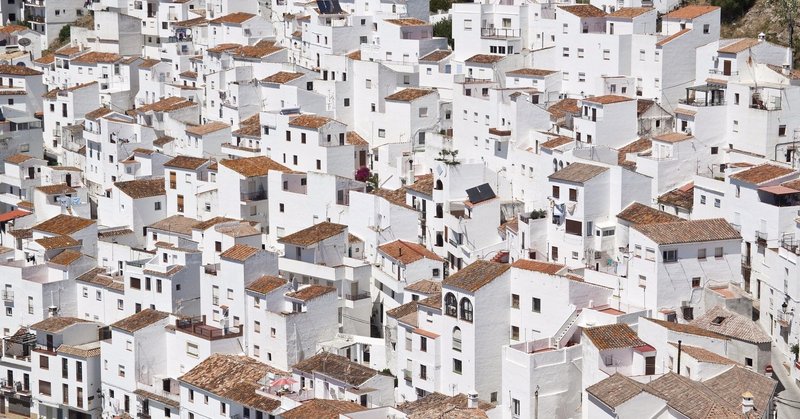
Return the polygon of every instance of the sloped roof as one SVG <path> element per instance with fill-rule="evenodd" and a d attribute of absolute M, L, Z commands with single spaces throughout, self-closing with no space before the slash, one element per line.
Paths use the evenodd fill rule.
<path fill-rule="evenodd" d="M 640 339 L 636 333 L 626 324 L 611 324 L 601 326 L 586 328 L 583 331 L 584 333 L 599 350 L 617 349 L 624 348 L 631 348 L 649 345 Z"/>
<path fill-rule="evenodd" d="M 341 233 L 347 230 L 347 225 L 338 224 L 329 222 L 322 222 L 289 235 L 278 240 L 279 243 L 294 245 L 303 247 L 312 245 Z"/>
<path fill-rule="evenodd" d="M 379 372 L 373 369 L 351 361 L 348 358 L 327 352 L 321 352 L 294 365 L 292 369 L 309 373 L 313 372 L 327 376 L 346 383 L 352 386 L 360 386 L 371 378 L 379 374 Z"/>
<path fill-rule="evenodd" d="M 669 222 L 676 222 L 683 221 L 680 217 L 670 214 L 637 202 L 633 202 L 617 215 L 617 218 L 637 225 L 647 224 Z"/>
<path fill-rule="evenodd" d="M 140 179 L 128 181 L 118 182 L 114 184 L 120 191 L 134 199 L 138 199 L 157 196 L 166 195 L 165 182 L 164 178 L 153 178 L 151 179 Z"/>
<path fill-rule="evenodd" d="M 95 224 L 96 221 L 64 214 L 60 214 L 50 219 L 36 225 L 31 229 L 35 230 L 58 235 L 68 235 L 76 232 Z"/>
<path fill-rule="evenodd" d="M 607 171 L 607 167 L 590 164 L 576 162 L 568 165 L 547 177 L 551 180 L 565 181 L 577 183 L 583 183 Z"/>
<path fill-rule="evenodd" d="M 701 316 L 693 320 L 690 324 L 731 338 L 757 344 L 770 342 L 771 338 L 757 323 L 742 315 L 730 311 L 720 306 L 714 306 Z"/>
<path fill-rule="evenodd" d="M 478 260 L 449 276 L 442 281 L 443 285 L 463 290 L 469 292 L 475 292 L 481 288 L 494 280 L 510 269 L 512 265 L 481 260 Z"/>
<path fill-rule="evenodd" d="M 151 325 L 166 318 L 171 314 L 151 309 L 146 309 L 118 321 L 110 325 L 110 327 L 122 330 L 126 332 L 133 333 Z"/>
<path fill-rule="evenodd" d="M 634 225 L 633 228 L 660 245 L 680 244 L 715 241 L 741 239 L 741 235 L 724 219 L 718 218 L 716 219 L 686 220 L 674 222 L 658 223 L 642 225 Z"/>
<path fill-rule="evenodd" d="M 255 157 L 241 158 L 229 160 L 221 160 L 219 163 L 223 166 L 236 172 L 245 177 L 251 177 L 266 176 L 270 170 L 275 170 L 283 172 L 289 172 L 290 169 L 266 156 L 257 156 Z"/>
<path fill-rule="evenodd" d="M 439 256 L 418 243 L 414 243 L 401 240 L 396 240 L 385 244 L 378 247 L 379 252 L 388 257 L 405 265 L 412 263 L 425 258 L 437 261 L 444 261 Z"/>

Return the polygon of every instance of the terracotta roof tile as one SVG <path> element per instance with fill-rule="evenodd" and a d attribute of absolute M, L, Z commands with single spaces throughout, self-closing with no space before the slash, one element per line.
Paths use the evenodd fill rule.
<path fill-rule="evenodd" d="M 28 76 L 40 76 L 43 74 L 42 72 L 28 67 L 17 65 L 4 64 L 0 64 L 0 75 Z"/>
<path fill-rule="evenodd" d="M 444 418 L 453 419 L 486 417 L 483 412 L 493 409 L 495 405 L 479 400 L 478 409 L 467 409 L 468 403 L 468 396 L 462 393 L 452 396 L 448 396 L 439 392 L 434 392 L 423 397 L 411 402 L 406 402 L 398 405 L 397 409 L 406 414 L 411 419 L 436 418 Z M 460 411 L 468 415 L 456 415 Z"/>
<path fill-rule="evenodd" d="M 428 296 L 441 293 L 441 289 L 442 285 L 440 281 L 436 281 L 428 279 L 424 279 L 413 283 L 409 285 L 404 288 L 405 290 L 421 294 L 428 295 Z"/>
<path fill-rule="evenodd" d="M 318 129 L 331 122 L 335 120 L 327 117 L 311 114 L 305 114 L 303 115 L 297 116 L 291 119 L 289 123 L 290 126 Z"/>
<path fill-rule="evenodd" d="M 730 175 L 730 179 L 735 179 L 744 182 L 757 185 L 788 175 L 794 172 L 794 170 L 790 168 L 767 163 L 743 170 Z"/>
<path fill-rule="evenodd" d="M 383 255 L 404 265 L 410 264 L 423 259 L 430 259 L 436 261 L 443 261 L 440 257 L 420 244 L 400 240 L 396 240 L 392 242 L 386 243 L 378 247 L 378 251 Z"/>
<path fill-rule="evenodd" d="M 656 141 L 671 143 L 676 143 L 688 140 L 694 138 L 693 136 L 680 132 L 671 132 L 673 133 L 668 133 L 653 137 L 652 139 Z"/>
<path fill-rule="evenodd" d="M 633 202 L 617 215 L 618 218 L 636 225 L 670 222 L 676 222 L 683 221 L 680 217 L 670 214 L 637 202 Z"/>
<path fill-rule="evenodd" d="M 207 159 L 182 155 L 173 158 L 164 164 L 164 167 L 169 167 L 182 169 L 189 170 L 196 170 L 206 163 L 211 161 Z"/>
<path fill-rule="evenodd" d="M 282 278 L 277 277 L 268 275 L 265 275 L 252 282 L 248 285 L 246 287 L 247 290 L 259 293 L 265 295 L 269 293 L 287 285 L 288 281 Z"/>
<path fill-rule="evenodd" d="M 95 221 L 78 217 L 62 214 L 31 227 L 34 230 L 41 231 L 52 234 L 61 235 L 67 235 L 71 234 L 95 224 Z"/>
<path fill-rule="evenodd" d="M 582 331 L 599 350 L 629 348 L 644 346 L 648 344 L 641 340 L 633 329 L 626 324 L 612 324 L 608 325 L 586 328 Z"/>
<path fill-rule="evenodd" d="M 153 229 L 181 234 L 187 236 L 191 236 L 193 227 L 199 222 L 192 218 L 179 215 L 174 215 L 156 222 L 147 227 Z"/>
<path fill-rule="evenodd" d="M 675 10 L 663 16 L 664 19 L 693 19 L 716 10 L 720 10 L 720 7 L 707 5 L 690 5 Z"/>
<path fill-rule="evenodd" d="M 346 134 L 346 142 L 351 145 L 358 146 L 367 146 L 370 144 L 355 131 L 348 131 Z"/>
<path fill-rule="evenodd" d="M 192 386 L 220 397 L 263 412 L 272 412 L 281 406 L 280 400 L 267 397 L 256 392 L 263 386 L 259 383 L 269 373 L 281 376 L 289 376 L 288 372 L 282 371 L 245 356 L 214 353 L 178 379 L 185 385 Z"/>
<path fill-rule="evenodd" d="M 406 193 L 405 189 L 401 188 L 396 190 L 390 190 L 381 188 L 377 188 L 370 192 L 373 195 L 380 197 L 384 199 L 390 203 L 407 208 L 411 208 L 406 202 Z"/>
<path fill-rule="evenodd" d="M 41 246 L 46 250 L 61 249 L 75 247 L 80 247 L 80 242 L 68 236 L 64 235 L 42 238 L 35 240 L 35 242 Z"/>
<path fill-rule="evenodd" d="M 556 73 L 556 71 L 552 70 L 541 69 L 531 68 L 521 68 L 516 70 L 508 71 L 506 75 L 521 76 L 544 77 Z"/>
<path fill-rule="evenodd" d="M 35 60 L 34 59 L 34 63 L 43 65 L 47 65 L 51 64 L 55 62 L 55 54 L 47 54 Z"/>
<path fill-rule="evenodd" d="M 416 178 L 415 182 L 405 188 L 428 196 L 432 196 L 433 186 L 434 188 L 433 175 L 431 174 L 426 174 Z"/>
<path fill-rule="evenodd" d="M 689 210 L 693 209 L 694 187 L 693 183 L 690 184 L 674 189 L 658 197 L 656 201 L 660 204 L 666 204 Z"/>
<path fill-rule="evenodd" d="M 64 266 L 68 266 L 81 258 L 82 254 L 78 251 L 68 249 L 61 252 L 57 255 L 51 258 L 48 262 L 59 265 Z"/>
<path fill-rule="evenodd" d="M 566 98 L 552 105 L 547 109 L 550 114 L 557 119 L 562 118 L 568 114 L 580 114 L 580 108 L 578 104 L 578 99 Z"/>
<path fill-rule="evenodd" d="M 633 228 L 660 245 L 692 243 L 713 241 L 730 240 L 741 240 L 741 235 L 724 219 L 719 218 L 715 219 L 688 220 L 675 222 L 659 223 L 643 225 L 634 225 Z"/>
<path fill-rule="evenodd" d="M 270 170 L 275 170 L 283 172 L 289 172 L 290 169 L 265 156 L 258 156 L 256 157 L 242 158 L 230 160 L 222 160 L 218 163 L 227 168 L 232 170 L 245 177 L 249 177 L 266 176 Z"/>
<path fill-rule="evenodd" d="M 621 8 L 607 15 L 609 17 L 616 18 L 631 19 L 639 16 L 654 10 L 652 7 L 624 7 L 626 8 Z"/>
<path fill-rule="evenodd" d="M 394 101 L 410 102 L 417 99 L 424 97 L 435 92 L 434 90 L 424 89 L 411 88 L 407 88 L 392 94 L 385 97 L 385 100 Z"/>
<path fill-rule="evenodd" d="M 452 51 L 446 50 L 436 50 L 418 59 L 421 62 L 439 62 L 453 54 Z"/>
<path fill-rule="evenodd" d="M 16 32 L 29 30 L 29 28 L 25 26 L 10 24 L 11 25 L 7 25 L 0 27 L 0 33 L 7 34 L 15 33 Z"/>
<path fill-rule="evenodd" d="M 282 238 L 277 241 L 280 243 L 304 247 L 312 245 L 334 236 L 342 233 L 347 230 L 347 226 L 345 225 L 328 222 L 322 222 Z"/>
<path fill-rule="evenodd" d="M 642 153 L 652 148 L 652 141 L 647 138 L 640 138 L 622 147 L 618 151 L 618 164 L 630 170 L 635 170 L 637 164 L 633 161 L 627 160 L 628 154 L 635 153 Z"/>
<path fill-rule="evenodd" d="M 341 400 L 312 399 L 302 403 L 297 407 L 284 412 L 281 416 L 285 419 L 304 419 L 308 418 L 321 419 L 339 419 L 341 414 L 353 413 L 368 409 L 367 408 L 353 402 Z"/>
<path fill-rule="evenodd" d="M 591 164 L 581 163 L 575 162 L 552 174 L 548 177 L 550 180 L 563 181 L 578 183 L 584 183 L 601 174 L 607 171 L 608 167 L 599 166 Z"/>
<path fill-rule="evenodd" d="M 444 286 L 455 288 L 474 293 L 484 286 L 490 283 L 510 269 L 511 265 L 480 260 L 478 260 L 446 278 L 442 282 Z"/>
<path fill-rule="evenodd" d="M 164 178 L 153 178 L 151 179 L 141 179 L 129 181 L 117 182 L 114 185 L 123 193 L 134 199 L 138 199 L 165 195 L 166 193 Z"/>
<path fill-rule="evenodd" d="M 562 273 L 565 270 L 566 266 L 561 264 L 539 261 L 526 259 L 519 259 L 513 262 L 512 267 L 529 271 L 541 272 L 546 274 L 555 275 Z"/>
<path fill-rule="evenodd" d="M 99 340 L 88 344 L 74 346 L 61 344 L 55 351 L 60 355 L 68 355 L 83 358 L 91 358 L 101 356 L 101 349 Z"/>
<path fill-rule="evenodd" d="M 116 63 L 124 58 L 118 54 L 114 53 L 100 52 L 92 51 L 81 55 L 71 60 L 71 63 L 76 64 L 81 64 Z"/>
<path fill-rule="evenodd" d="M 15 154 L 6 158 L 4 162 L 12 164 L 17 165 L 31 159 L 35 159 L 33 158 L 35 157 L 23 154 Z"/>
<path fill-rule="evenodd" d="M 226 250 L 220 254 L 220 257 L 223 258 L 241 262 L 246 260 L 253 256 L 262 250 L 251 246 L 243 244 L 235 244 L 235 245 Z"/>
<path fill-rule="evenodd" d="M 731 338 L 757 344 L 767 343 L 771 342 L 771 338 L 757 323 L 746 317 L 737 313 L 732 312 L 720 306 L 714 306 L 708 310 L 701 316 L 693 320 L 690 324 Z"/>
<path fill-rule="evenodd" d="M 201 136 L 219 131 L 232 127 L 225 123 L 218 121 L 212 121 L 202 125 L 198 125 L 187 127 L 185 131 L 189 134 L 197 136 Z"/>
<path fill-rule="evenodd" d="M 559 6 L 559 8 L 581 18 L 597 17 L 601 17 L 606 16 L 606 13 L 602 10 L 592 5 L 586 4 L 577 5 Z"/>
<path fill-rule="evenodd" d="M 551 139 L 540 144 L 540 148 L 554 149 L 567 144 L 571 143 L 575 140 L 566 136 L 558 136 Z"/>
<path fill-rule="evenodd" d="M 314 373 L 321 374 L 357 387 L 363 384 L 380 373 L 373 369 L 351 361 L 347 358 L 334 354 L 326 352 L 321 352 L 294 365 L 292 369 L 310 373 Z"/>
<path fill-rule="evenodd" d="M 698 361 L 702 362 L 727 365 L 736 365 L 738 363 L 728 358 L 710 351 L 701 347 L 682 344 L 681 347 L 681 351 L 686 355 Z M 671 342 L 669 343 L 676 348 L 678 347 L 677 343 Z"/>
<path fill-rule="evenodd" d="M 692 324 L 685 324 L 672 322 L 650 318 L 646 318 L 646 321 L 652 322 L 663 327 L 668 330 L 679 333 L 701 336 L 718 339 L 727 339 L 727 337 L 718 333 L 707 330 Z"/>
<path fill-rule="evenodd" d="M 120 320 L 110 325 L 110 327 L 122 330 L 129 333 L 133 333 L 169 317 L 169 313 L 164 312 L 151 309 L 146 309 Z"/>
<path fill-rule="evenodd" d="M 660 40 L 656 43 L 656 46 L 662 46 L 687 33 L 691 30 L 689 29 L 683 29 L 679 31 Z"/>
<path fill-rule="evenodd" d="M 281 71 L 262 79 L 262 82 L 269 83 L 284 84 L 304 76 L 304 73 L 294 72 L 289 72 Z"/>
<path fill-rule="evenodd" d="M 718 53 L 727 53 L 736 54 L 740 52 L 744 51 L 760 43 L 759 39 L 747 38 L 743 38 L 730 43 L 718 49 Z"/>
<path fill-rule="evenodd" d="M 39 186 L 34 189 L 38 190 L 48 195 L 74 193 L 77 191 L 72 187 L 64 183 L 60 184 Z"/>
<path fill-rule="evenodd" d="M 465 60 L 465 63 L 476 64 L 491 64 L 496 63 L 504 59 L 505 56 L 500 55 L 478 54 Z"/>
<path fill-rule="evenodd" d="M 282 50 L 285 49 L 277 44 L 273 41 L 263 40 L 253 45 L 242 45 L 233 52 L 234 57 L 249 58 L 261 58 Z"/>
<path fill-rule="evenodd" d="M 310 285 L 293 292 L 291 292 L 286 294 L 286 297 L 302 301 L 309 301 L 327 294 L 332 292 L 336 292 L 336 288 L 327 286 L 317 285 Z"/>
<path fill-rule="evenodd" d="M 228 14 L 209 21 L 209 23 L 216 24 L 240 24 L 255 17 L 256 15 L 251 13 L 241 12 L 237 12 Z"/>
<path fill-rule="evenodd" d="M 416 18 L 400 18 L 398 19 L 385 19 L 385 22 L 393 24 L 399 26 L 426 26 L 431 24 L 426 21 Z"/>
<path fill-rule="evenodd" d="M 156 102 L 138 107 L 134 111 L 139 113 L 154 112 L 170 112 L 198 105 L 194 102 L 182 97 L 173 96 L 162 99 Z"/>
<path fill-rule="evenodd" d="M 629 97 L 617 95 L 602 95 L 600 96 L 595 96 L 583 99 L 584 103 L 585 102 L 605 105 L 631 101 L 635 99 Z"/>
<path fill-rule="evenodd" d="M 91 321 L 73 317 L 49 317 L 30 326 L 31 329 L 38 331 L 53 333 L 58 333 L 70 326 L 80 323 L 89 323 Z"/>
<path fill-rule="evenodd" d="M 205 17 L 201 16 L 199 17 L 190 19 L 173 23 L 175 27 L 183 28 L 187 28 L 197 26 L 205 25 L 209 22 Z"/>
<path fill-rule="evenodd" d="M 643 392 L 644 391 L 644 385 L 619 373 L 614 373 L 613 375 L 586 388 L 587 392 L 598 399 L 603 403 L 613 409 Z"/>
<path fill-rule="evenodd" d="M 105 107 L 101 107 L 97 109 L 96 109 L 85 114 L 85 119 L 90 120 L 96 120 L 102 117 L 111 113 L 113 111 L 109 108 Z"/>

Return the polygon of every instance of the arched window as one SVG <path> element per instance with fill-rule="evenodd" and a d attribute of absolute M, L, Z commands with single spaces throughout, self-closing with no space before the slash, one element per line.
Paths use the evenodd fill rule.
<path fill-rule="evenodd" d="M 560 170 L 561 169 L 563 169 L 564 165 L 563 161 L 559 161 Z"/>
<path fill-rule="evenodd" d="M 557 159 L 554 158 L 553 161 L 553 168 L 554 172 L 558 170 L 558 164 Z"/>
<path fill-rule="evenodd" d="M 445 296 L 445 314 L 453 317 L 457 317 L 457 300 L 454 294 L 448 292 Z"/>
<path fill-rule="evenodd" d="M 461 313 L 461 319 L 466 321 L 473 322 L 473 306 L 468 298 L 465 297 L 461 299 L 460 307 Z"/>
<path fill-rule="evenodd" d="M 460 352 L 461 350 L 461 332 L 460 328 L 456 327 L 454 327 L 452 335 L 452 349 Z"/>
<path fill-rule="evenodd" d="M 435 189 L 438 190 L 442 190 L 443 188 L 443 184 L 441 180 L 439 179 L 436 181 L 436 185 Z"/>

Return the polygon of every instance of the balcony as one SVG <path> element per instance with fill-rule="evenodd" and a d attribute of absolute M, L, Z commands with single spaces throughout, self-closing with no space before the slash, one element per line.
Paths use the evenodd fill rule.
<path fill-rule="evenodd" d="M 709 69 L 709 74 L 712 75 L 721 75 L 725 76 L 738 75 L 739 73 L 738 71 L 734 71 L 728 70 L 728 71 L 716 69 Z"/>
<path fill-rule="evenodd" d="M 241 192 L 240 197 L 241 201 L 257 201 L 267 199 L 267 194 L 265 190 L 249 192 Z"/>
<path fill-rule="evenodd" d="M 686 97 L 679 99 L 679 103 L 691 106 L 699 107 L 712 106 L 721 106 L 725 105 L 725 90 L 717 85 L 709 84 L 696 86 L 686 88 Z"/>
<path fill-rule="evenodd" d="M 3 301 L 9 303 L 13 303 L 14 299 L 14 292 L 11 290 L 4 290 L 0 293 L 0 297 L 1 295 Z"/>
<path fill-rule="evenodd" d="M 345 294 L 344 297 L 347 300 L 352 301 L 356 301 L 368 298 L 371 296 L 368 292 L 362 292 L 364 293 L 352 294 Z"/>
<path fill-rule="evenodd" d="M 242 330 L 239 326 L 232 327 L 226 330 L 205 324 L 203 320 L 195 318 L 189 318 L 185 319 L 178 319 L 175 326 L 179 330 L 207 340 L 216 340 L 242 336 Z"/>
<path fill-rule="evenodd" d="M 407 369 L 403 369 L 402 372 L 403 372 L 403 376 L 405 381 L 412 381 L 412 371 Z"/>
<path fill-rule="evenodd" d="M 765 232 L 759 231 L 755 231 L 755 235 L 756 241 L 759 245 L 765 246 L 767 242 L 767 233 Z"/>
<path fill-rule="evenodd" d="M 481 37 L 486 38 L 499 38 L 503 39 L 508 38 L 517 38 L 521 36 L 521 29 L 503 28 L 499 28 L 489 27 L 487 28 L 481 28 Z"/>

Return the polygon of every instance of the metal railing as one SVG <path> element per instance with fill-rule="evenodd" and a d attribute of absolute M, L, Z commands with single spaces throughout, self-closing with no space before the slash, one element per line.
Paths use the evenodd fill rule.
<path fill-rule="evenodd" d="M 481 36 L 484 37 L 507 38 L 515 38 L 521 36 L 521 29 L 503 28 L 499 28 L 489 27 L 487 28 L 481 28 Z"/>

